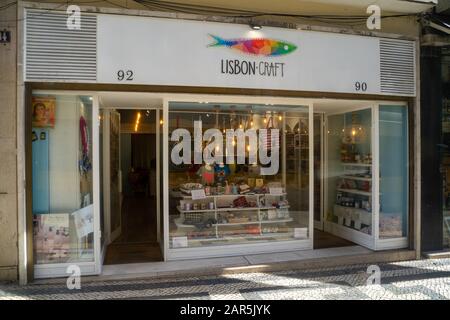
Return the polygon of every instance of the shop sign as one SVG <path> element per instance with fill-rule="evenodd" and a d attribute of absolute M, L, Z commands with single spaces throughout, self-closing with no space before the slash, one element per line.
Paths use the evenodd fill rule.
<path fill-rule="evenodd" d="M 250 29 L 248 25 L 243 25 L 172 19 L 111 15 L 100 14 L 98 18 L 98 56 L 97 81 L 101 83 L 113 83 L 159 85 L 272 89 L 352 93 L 381 94 L 380 75 L 380 38 L 322 32 L 265 27 L 257 31 Z"/>
<path fill-rule="evenodd" d="M 381 38 L 322 32 L 265 27 L 257 32 L 244 25 L 174 19 L 110 15 L 100 14 L 98 18 L 97 69 L 97 82 L 108 83 L 236 88 L 292 90 L 368 94 L 382 94 L 391 84 L 389 74 L 382 76 L 387 67 L 382 67 L 381 54 L 390 54 L 391 47 L 381 50 Z M 394 40 L 402 44 L 411 48 L 411 41 Z"/>

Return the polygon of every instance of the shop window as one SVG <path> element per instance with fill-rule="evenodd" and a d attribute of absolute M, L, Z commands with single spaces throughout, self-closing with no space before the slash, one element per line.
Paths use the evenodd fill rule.
<path fill-rule="evenodd" d="M 304 107 L 261 105 L 190 103 L 169 103 L 169 207 L 169 248 L 188 248 L 296 240 L 309 239 L 309 128 L 308 109 Z"/>
<path fill-rule="evenodd" d="M 408 155 L 407 122 L 407 109 L 403 106 L 379 106 L 379 121 L 380 181 L 380 203 L 379 238 L 398 238 L 407 236 L 408 208 Z"/>
<path fill-rule="evenodd" d="M 93 213 L 92 148 L 92 98 L 84 96 L 46 95 L 34 95 L 32 102 L 33 121 L 32 126 L 32 203 L 34 234 L 34 263 L 39 264 L 45 264 L 94 261 Z"/>
<path fill-rule="evenodd" d="M 351 229 L 356 232 L 372 235 L 373 186 L 372 139 L 372 118 L 371 109 L 350 112 L 328 116 L 327 143 L 327 183 L 328 187 L 327 194 L 327 221 L 339 227 L 328 229 L 341 236 L 347 235 L 345 228 Z"/>

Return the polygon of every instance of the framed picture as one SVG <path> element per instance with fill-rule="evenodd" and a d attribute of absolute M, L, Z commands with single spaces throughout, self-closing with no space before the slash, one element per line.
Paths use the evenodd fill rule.
<path fill-rule="evenodd" d="M 55 124 L 55 108 L 56 102 L 54 97 L 32 97 L 32 127 L 46 127 L 53 128 Z"/>

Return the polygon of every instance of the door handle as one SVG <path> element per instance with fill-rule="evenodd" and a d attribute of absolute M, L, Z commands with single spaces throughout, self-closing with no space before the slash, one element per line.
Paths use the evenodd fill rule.
<path fill-rule="evenodd" d="M 0 195 L 5 195 L 9 193 L 6 192 L 0 192 Z"/>

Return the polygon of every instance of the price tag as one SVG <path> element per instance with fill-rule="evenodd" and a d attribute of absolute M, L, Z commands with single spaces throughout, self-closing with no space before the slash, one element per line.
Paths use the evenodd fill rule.
<path fill-rule="evenodd" d="M 283 193 L 283 189 L 280 187 L 270 187 L 269 189 L 269 193 L 272 195 L 282 195 Z"/>
<path fill-rule="evenodd" d="M 199 189 L 197 190 L 191 190 L 191 192 L 192 200 L 196 200 L 205 199 L 206 197 L 205 190 L 203 189 Z"/>
<path fill-rule="evenodd" d="M 172 247 L 175 248 L 188 247 L 188 240 L 186 236 L 182 236 L 184 237 L 173 237 L 172 240 Z"/>
<path fill-rule="evenodd" d="M 294 228 L 294 238 L 307 238 L 307 228 Z"/>

